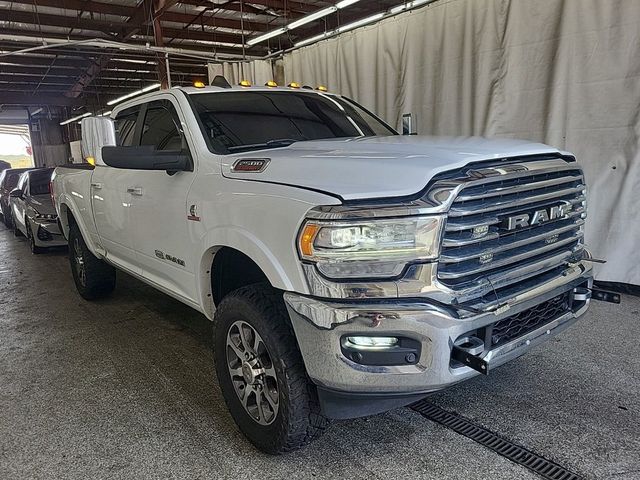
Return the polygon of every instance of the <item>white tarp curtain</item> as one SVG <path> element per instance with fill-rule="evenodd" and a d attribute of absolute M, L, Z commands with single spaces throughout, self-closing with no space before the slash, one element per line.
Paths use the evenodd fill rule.
<path fill-rule="evenodd" d="M 274 79 L 274 74 L 272 70 L 272 65 L 270 60 L 256 60 L 248 62 L 226 62 L 219 64 L 208 64 L 208 69 L 209 83 L 213 80 L 217 74 L 225 77 L 230 84 L 236 85 L 242 80 L 248 80 L 254 85 L 263 85 L 267 82 Z"/>
<path fill-rule="evenodd" d="M 286 79 L 314 85 L 320 82 L 377 112 L 391 124 L 399 126 L 402 113 L 415 113 L 420 134 L 447 135 L 478 135 L 521 138 L 540 141 L 574 153 L 585 168 L 588 185 L 589 216 L 586 234 L 587 244 L 596 257 L 607 259 L 608 264 L 596 267 L 598 279 L 640 285 L 640 0 L 439 0 L 431 5 L 287 54 L 284 59 Z"/>

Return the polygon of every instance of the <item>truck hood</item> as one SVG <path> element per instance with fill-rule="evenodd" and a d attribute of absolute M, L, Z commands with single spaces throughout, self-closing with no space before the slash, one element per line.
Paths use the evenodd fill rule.
<path fill-rule="evenodd" d="M 229 178 L 284 184 L 324 192 L 345 200 L 367 199 L 406 196 L 414 194 L 422 190 L 433 176 L 443 171 L 459 168 L 471 162 L 517 156 L 559 153 L 557 149 L 541 144 L 518 140 L 471 137 L 450 137 L 389 136 L 385 137 L 364 137 L 352 139 L 334 139 L 297 142 L 287 147 L 255 151 L 226 156 L 222 164 L 223 175 Z M 271 160 L 263 172 L 233 172 L 232 167 L 237 159 L 266 158 Z"/>

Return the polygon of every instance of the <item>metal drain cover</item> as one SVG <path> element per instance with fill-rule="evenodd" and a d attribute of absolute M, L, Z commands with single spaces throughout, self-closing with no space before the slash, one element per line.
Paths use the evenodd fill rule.
<path fill-rule="evenodd" d="M 546 479 L 553 480 L 584 480 L 581 476 L 523 447 L 513 443 L 455 413 L 449 412 L 424 400 L 411 405 L 412 409 L 426 418 L 438 423 L 494 451 L 500 455 L 528 469 Z"/>

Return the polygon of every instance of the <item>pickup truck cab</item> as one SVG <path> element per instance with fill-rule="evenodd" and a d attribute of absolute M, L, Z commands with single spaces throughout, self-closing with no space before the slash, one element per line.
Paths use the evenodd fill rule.
<path fill-rule="evenodd" d="M 62 229 L 69 241 L 72 272 L 80 294 L 89 300 L 112 292 L 117 267 L 201 312 L 214 322 L 214 350 L 218 380 L 229 409 L 242 432 L 264 452 L 278 453 L 298 448 L 320 434 L 331 419 L 349 418 L 386 411 L 493 369 L 567 328 L 587 309 L 593 274 L 583 242 L 586 196 L 583 172 L 571 155 L 548 146 L 524 141 L 402 136 L 365 109 L 343 96 L 305 89 L 249 87 L 173 88 L 141 97 L 113 108 L 112 119 L 83 119 L 83 141 L 90 143 L 96 166 L 58 167 L 52 187 Z"/>

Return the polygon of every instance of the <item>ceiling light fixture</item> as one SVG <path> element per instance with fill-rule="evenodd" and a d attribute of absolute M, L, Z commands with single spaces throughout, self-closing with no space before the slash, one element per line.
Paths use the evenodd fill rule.
<path fill-rule="evenodd" d="M 361 0 L 342 0 L 334 5 L 312 13 L 290 23 L 285 26 L 259 36 L 248 40 L 247 43 L 250 47 L 261 42 L 280 35 L 284 33 L 329 15 L 339 10 L 347 7 L 356 3 Z"/>
<path fill-rule="evenodd" d="M 107 105 L 113 105 L 141 94 L 146 93 L 155 89 L 160 88 L 161 84 L 160 83 L 156 83 L 130 93 L 109 101 L 108 100 Z"/>
<path fill-rule="evenodd" d="M 81 119 L 88 116 L 92 115 L 92 113 L 91 112 L 87 112 L 85 113 L 71 118 L 59 123 L 61 126 L 68 124 Z"/>
<path fill-rule="evenodd" d="M 380 19 L 384 16 L 383 12 L 376 14 L 359 20 L 342 26 L 336 29 L 336 33 L 342 33 L 356 28 L 376 21 Z"/>
<path fill-rule="evenodd" d="M 393 7 L 389 10 L 390 14 L 396 14 L 406 10 L 409 10 L 424 4 L 429 3 L 435 0 L 416 0 L 410 1 L 397 6 Z"/>
<path fill-rule="evenodd" d="M 326 32 L 328 33 L 323 33 L 319 35 L 302 40 L 294 44 L 295 47 L 300 47 L 323 39 L 328 36 L 329 36 L 334 32 Z"/>
<path fill-rule="evenodd" d="M 250 39 L 246 42 L 249 46 L 252 46 L 263 41 L 285 33 L 286 29 L 286 28 L 283 27 L 278 29 L 268 32 L 260 36 Z"/>

